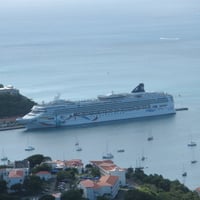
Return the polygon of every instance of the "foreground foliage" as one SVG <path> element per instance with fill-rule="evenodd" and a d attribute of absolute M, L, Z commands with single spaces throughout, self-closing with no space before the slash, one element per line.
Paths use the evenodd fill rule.
<path fill-rule="evenodd" d="M 132 179 L 138 184 L 138 188 L 133 190 L 129 190 L 125 195 L 125 200 L 181 200 L 200 200 L 200 198 L 196 192 L 191 191 L 177 180 L 173 181 L 171 181 L 162 177 L 163 176 L 155 174 L 147 176 L 149 175 L 144 174 L 143 170 L 137 168 L 134 172 L 132 169 L 129 169 L 127 175 L 128 179 Z"/>

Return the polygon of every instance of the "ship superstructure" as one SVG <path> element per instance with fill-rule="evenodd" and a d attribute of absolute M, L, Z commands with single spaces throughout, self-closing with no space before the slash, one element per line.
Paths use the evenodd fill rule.
<path fill-rule="evenodd" d="M 45 104 L 37 105 L 33 106 L 31 112 L 21 118 L 17 118 L 18 122 L 24 125 L 29 129 L 51 127 L 69 126 L 89 124 L 94 124 L 104 122 L 137 118 L 171 114 L 175 114 L 174 102 L 172 96 L 168 94 L 160 92 L 145 92 L 143 83 L 141 83 L 130 93 L 124 93 L 116 94 L 112 93 L 108 95 L 101 95 L 95 99 L 80 101 L 69 101 L 57 99 L 51 102 Z"/>

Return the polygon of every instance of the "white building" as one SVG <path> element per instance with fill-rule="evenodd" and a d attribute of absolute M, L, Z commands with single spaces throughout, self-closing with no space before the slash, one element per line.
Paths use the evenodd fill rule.
<path fill-rule="evenodd" d="M 23 184 L 24 180 L 26 175 L 24 170 L 22 169 L 13 169 L 9 171 L 8 176 L 6 182 L 7 180 L 7 185 L 9 189 L 12 185 L 19 184 L 17 183 Z"/>
<path fill-rule="evenodd" d="M 106 175 L 107 176 L 103 176 L 98 180 L 100 181 L 85 180 L 80 182 L 79 184 L 79 188 L 82 189 L 83 189 L 83 196 L 88 199 L 91 200 L 96 200 L 98 196 L 104 196 L 104 195 L 108 196 L 112 199 L 114 199 L 118 193 L 119 189 L 119 178 L 118 176 L 114 176 Z"/>
<path fill-rule="evenodd" d="M 51 161 L 43 162 L 48 165 L 52 168 L 52 172 L 55 172 L 53 171 L 57 172 L 59 170 L 64 170 L 68 168 L 73 168 L 77 169 L 77 170 L 79 174 L 82 173 L 83 165 L 82 160 L 78 159 L 74 159 L 70 160 L 66 160 L 64 161 L 59 160 Z"/>
<path fill-rule="evenodd" d="M 112 160 L 105 160 L 101 161 L 91 161 L 92 164 L 99 169 L 101 174 L 104 175 L 110 175 L 117 176 L 119 177 L 120 185 L 124 186 L 125 184 L 126 186 L 126 169 L 118 167 L 118 166 L 114 164 Z"/>
<path fill-rule="evenodd" d="M 19 94 L 19 90 L 15 89 L 13 86 L 9 85 L 8 86 L 1 88 L 0 89 L 0 94 L 13 94 L 11 95 Z"/>

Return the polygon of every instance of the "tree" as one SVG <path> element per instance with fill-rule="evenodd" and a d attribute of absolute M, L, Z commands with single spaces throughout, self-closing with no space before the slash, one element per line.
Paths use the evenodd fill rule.
<path fill-rule="evenodd" d="M 21 198 L 17 196 L 6 194 L 0 194 L 0 200 L 20 200 Z"/>
<path fill-rule="evenodd" d="M 61 197 L 61 200 L 83 200 L 82 195 L 82 194 L 81 190 L 69 190 L 65 192 L 64 192 Z"/>
<path fill-rule="evenodd" d="M 56 200 L 54 199 L 56 198 L 51 195 L 45 195 L 40 198 L 38 199 L 41 200 Z"/>
<path fill-rule="evenodd" d="M 47 157 L 42 156 L 44 155 L 38 154 L 34 154 L 36 155 L 33 155 L 27 158 L 27 159 L 30 163 L 30 168 L 32 168 L 36 166 L 36 165 L 40 165 L 45 159 Z"/>
<path fill-rule="evenodd" d="M 46 164 L 42 164 L 42 165 L 37 166 L 32 169 L 32 173 L 34 173 L 34 174 L 40 171 L 46 171 L 51 172 L 51 167 L 50 166 Z"/>
<path fill-rule="evenodd" d="M 15 184 L 11 186 L 11 190 L 14 190 L 16 192 L 21 192 L 22 190 L 22 184 L 20 183 L 16 183 L 18 184 Z"/>
<path fill-rule="evenodd" d="M 62 180 L 66 179 L 70 181 L 76 180 L 75 179 L 75 174 L 73 170 L 68 170 L 66 171 L 59 171 L 57 174 L 57 179 L 58 181 L 62 181 Z"/>
<path fill-rule="evenodd" d="M 157 200 L 159 199 L 155 196 L 151 194 L 143 192 L 139 190 L 129 190 L 125 195 L 125 200 Z"/>
<path fill-rule="evenodd" d="M 7 191 L 7 185 L 6 181 L 2 180 L 0 180 L 0 194 L 6 193 Z"/>
<path fill-rule="evenodd" d="M 23 185 L 26 190 L 29 194 L 36 194 L 41 192 L 43 188 L 43 182 L 39 177 L 32 175 L 34 176 L 31 176 L 24 180 L 24 181 Z"/>
<path fill-rule="evenodd" d="M 108 200 L 111 199 L 104 196 L 99 196 L 98 195 L 97 200 Z"/>
<path fill-rule="evenodd" d="M 100 175 L 100 171 L 97 167 L 93 167 L 91 170 L 91 175 L 95 177 L 100 177 L 101 173 Z"/>

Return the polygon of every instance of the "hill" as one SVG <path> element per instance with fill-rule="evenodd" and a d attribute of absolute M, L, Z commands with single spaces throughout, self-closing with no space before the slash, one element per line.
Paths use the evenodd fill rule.
<path fill-rule="evenodd" d="M 2 84 L 0 84 L 0 118 L 6 118 L 13 117 L 22 116 L 28 113 L 31 109 L 36 103 L 32 100 L 20 94 L 19 91 L 11 86 L 5 87 L 4 88 Z"/>

